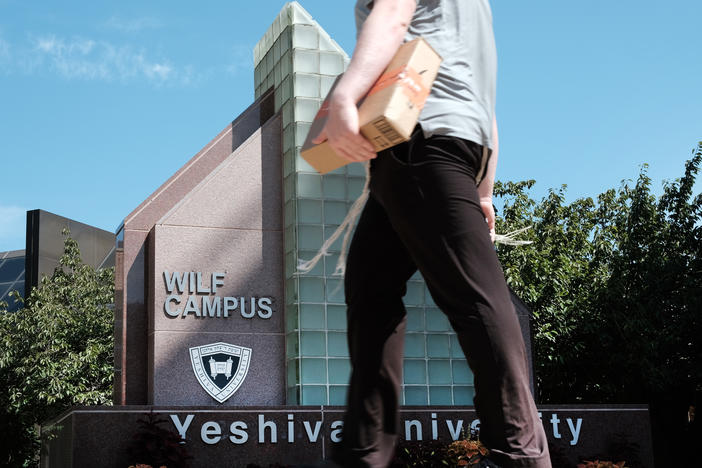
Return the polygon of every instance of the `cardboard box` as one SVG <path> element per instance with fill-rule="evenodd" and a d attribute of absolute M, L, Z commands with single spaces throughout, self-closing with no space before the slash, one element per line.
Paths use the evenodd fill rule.
<path fill-rule="evenodd" d="M 359 123 L 361 132 L 374 146 L 377 152 L 408 140 L 417 122 L 439 68 L 442 59 L 423 38 L 418 38 L 401 45 L 384 72 L 359 104 Z M 327 142 L 315 146 L 311 141 L 321 132 L 328 118 L 328 101 L 340 77 L 335 82 L 313 121 L 312 125 L 301 152 L 303 158 L 322 175 L 351 162 L 336 154 Z"/>

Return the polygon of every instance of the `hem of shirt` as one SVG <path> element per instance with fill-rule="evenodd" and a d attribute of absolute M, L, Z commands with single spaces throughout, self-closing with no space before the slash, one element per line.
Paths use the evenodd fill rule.
<path fill-rule="evenodd" d="M 434 135 L 451 136 L 468 140 L 488 148 L 492 151 L 492 140 L 484 138 L 481 134 L 468 131 L 462 131 L 450 128 L 438 128 L 434 129 L 430 127 L 426 127 L 420 120 L 419 124 L 422 128 L 423 134 L 426 139 Z"/>

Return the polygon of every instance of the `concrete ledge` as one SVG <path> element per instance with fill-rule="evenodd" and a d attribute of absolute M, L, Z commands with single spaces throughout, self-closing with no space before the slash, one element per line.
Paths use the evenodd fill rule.
<path fill-rule="evenodd" d="M 137 421 L 152 411 L 167 421 L 162 426 L 184 436 L 185 445 L 192 456 L 191 467 L 245 467 L 249 462 L 265 466 L 271 463 L 293 464 L 323 459 L 328 456 L 332 447 L 339 439 L 344 406 L 279 406 L 232 408 L 205 406 L 116 406 L 112 407 L 75 407 L 41 427 L 44 434 L 50 434 L 50 440 L 43 443 L 41 464 L 43 468 L 58 468 L 95 466 L 125 468 L 136 460 L 128 460 L 127 447 L 138 428 Z M 582 458 L 606 455 L 613 441 L 622 440 L 638 446 L 638 457 L 645 468 L 654 468 L 648 407 L 640 405 L 539 405 L 545 430 L 550 442 L 573 464 Z M 473 407 L 438 406 L 434 407 L 402 407 L 400 437 L 409 440 L 441 440 L 449 442 L 479 424 Z"/>

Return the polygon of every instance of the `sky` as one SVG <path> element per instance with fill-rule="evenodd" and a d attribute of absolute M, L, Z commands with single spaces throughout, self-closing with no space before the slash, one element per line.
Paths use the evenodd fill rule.
<path fill-rule="evenodd" d="M 253 48 L 285 3 L 280 0 L 181 2 L 155 0 L 85 1 L 0 0 L 0 251 L 24 248 L 26 210 L 41 209 L 113 232 L 123 219 L 253 101 Z M 537 200 L 566 183 L 568 202 L 580 197 L 593 197 L 627 179 L 635 180 L 645 163 L 656 193 L 661 193 L 663 181 L 682 176 L 685 162 L 702 137 L 702 36 L 699 32 L 702 4 L 700 0 L 600 0 L 578 1 L 546 0 L 491 2 L 498 50 L 498 87 L 497 112 L 500 131 L 499 180 L 537 180 L 531 194 Z M 350 55 L 354 46 L 353 0 L 299 0 L 301 4 Z"/>

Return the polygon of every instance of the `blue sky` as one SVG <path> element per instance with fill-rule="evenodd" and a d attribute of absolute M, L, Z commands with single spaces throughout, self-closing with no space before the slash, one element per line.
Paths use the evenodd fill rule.
<path fill-rule="evenodd" d="M 25 248 L 25 210 L 39 208 L 114 232 L 123 218 L 253 101 L 253 47 L 283 6 L 283 1 L 244 2 L 239 0 L 198 2 L 133 1 L 48 1 L 0 0 L 0 160 L 2 171 L 0 198 L 0 251 Z M 647 163 L 658 193 L 663 180 L 679 177 L 696 143 L 702 139 L 702 37 L 699 33 L 702 4 L 699 0 L 500 1 L 492 2 L 499 61 L 498 98 L 501 150 L 498 178 L 505 180 L 537 179 L 532 195 L 538 198 L 562 184 L 568 184 L 567 199 L 592 196 L 637 176 L 642 163 Z M 355 35 L 351 1 L 303 0 L 299 1 L 347 52 L 352 53 Z"/>

